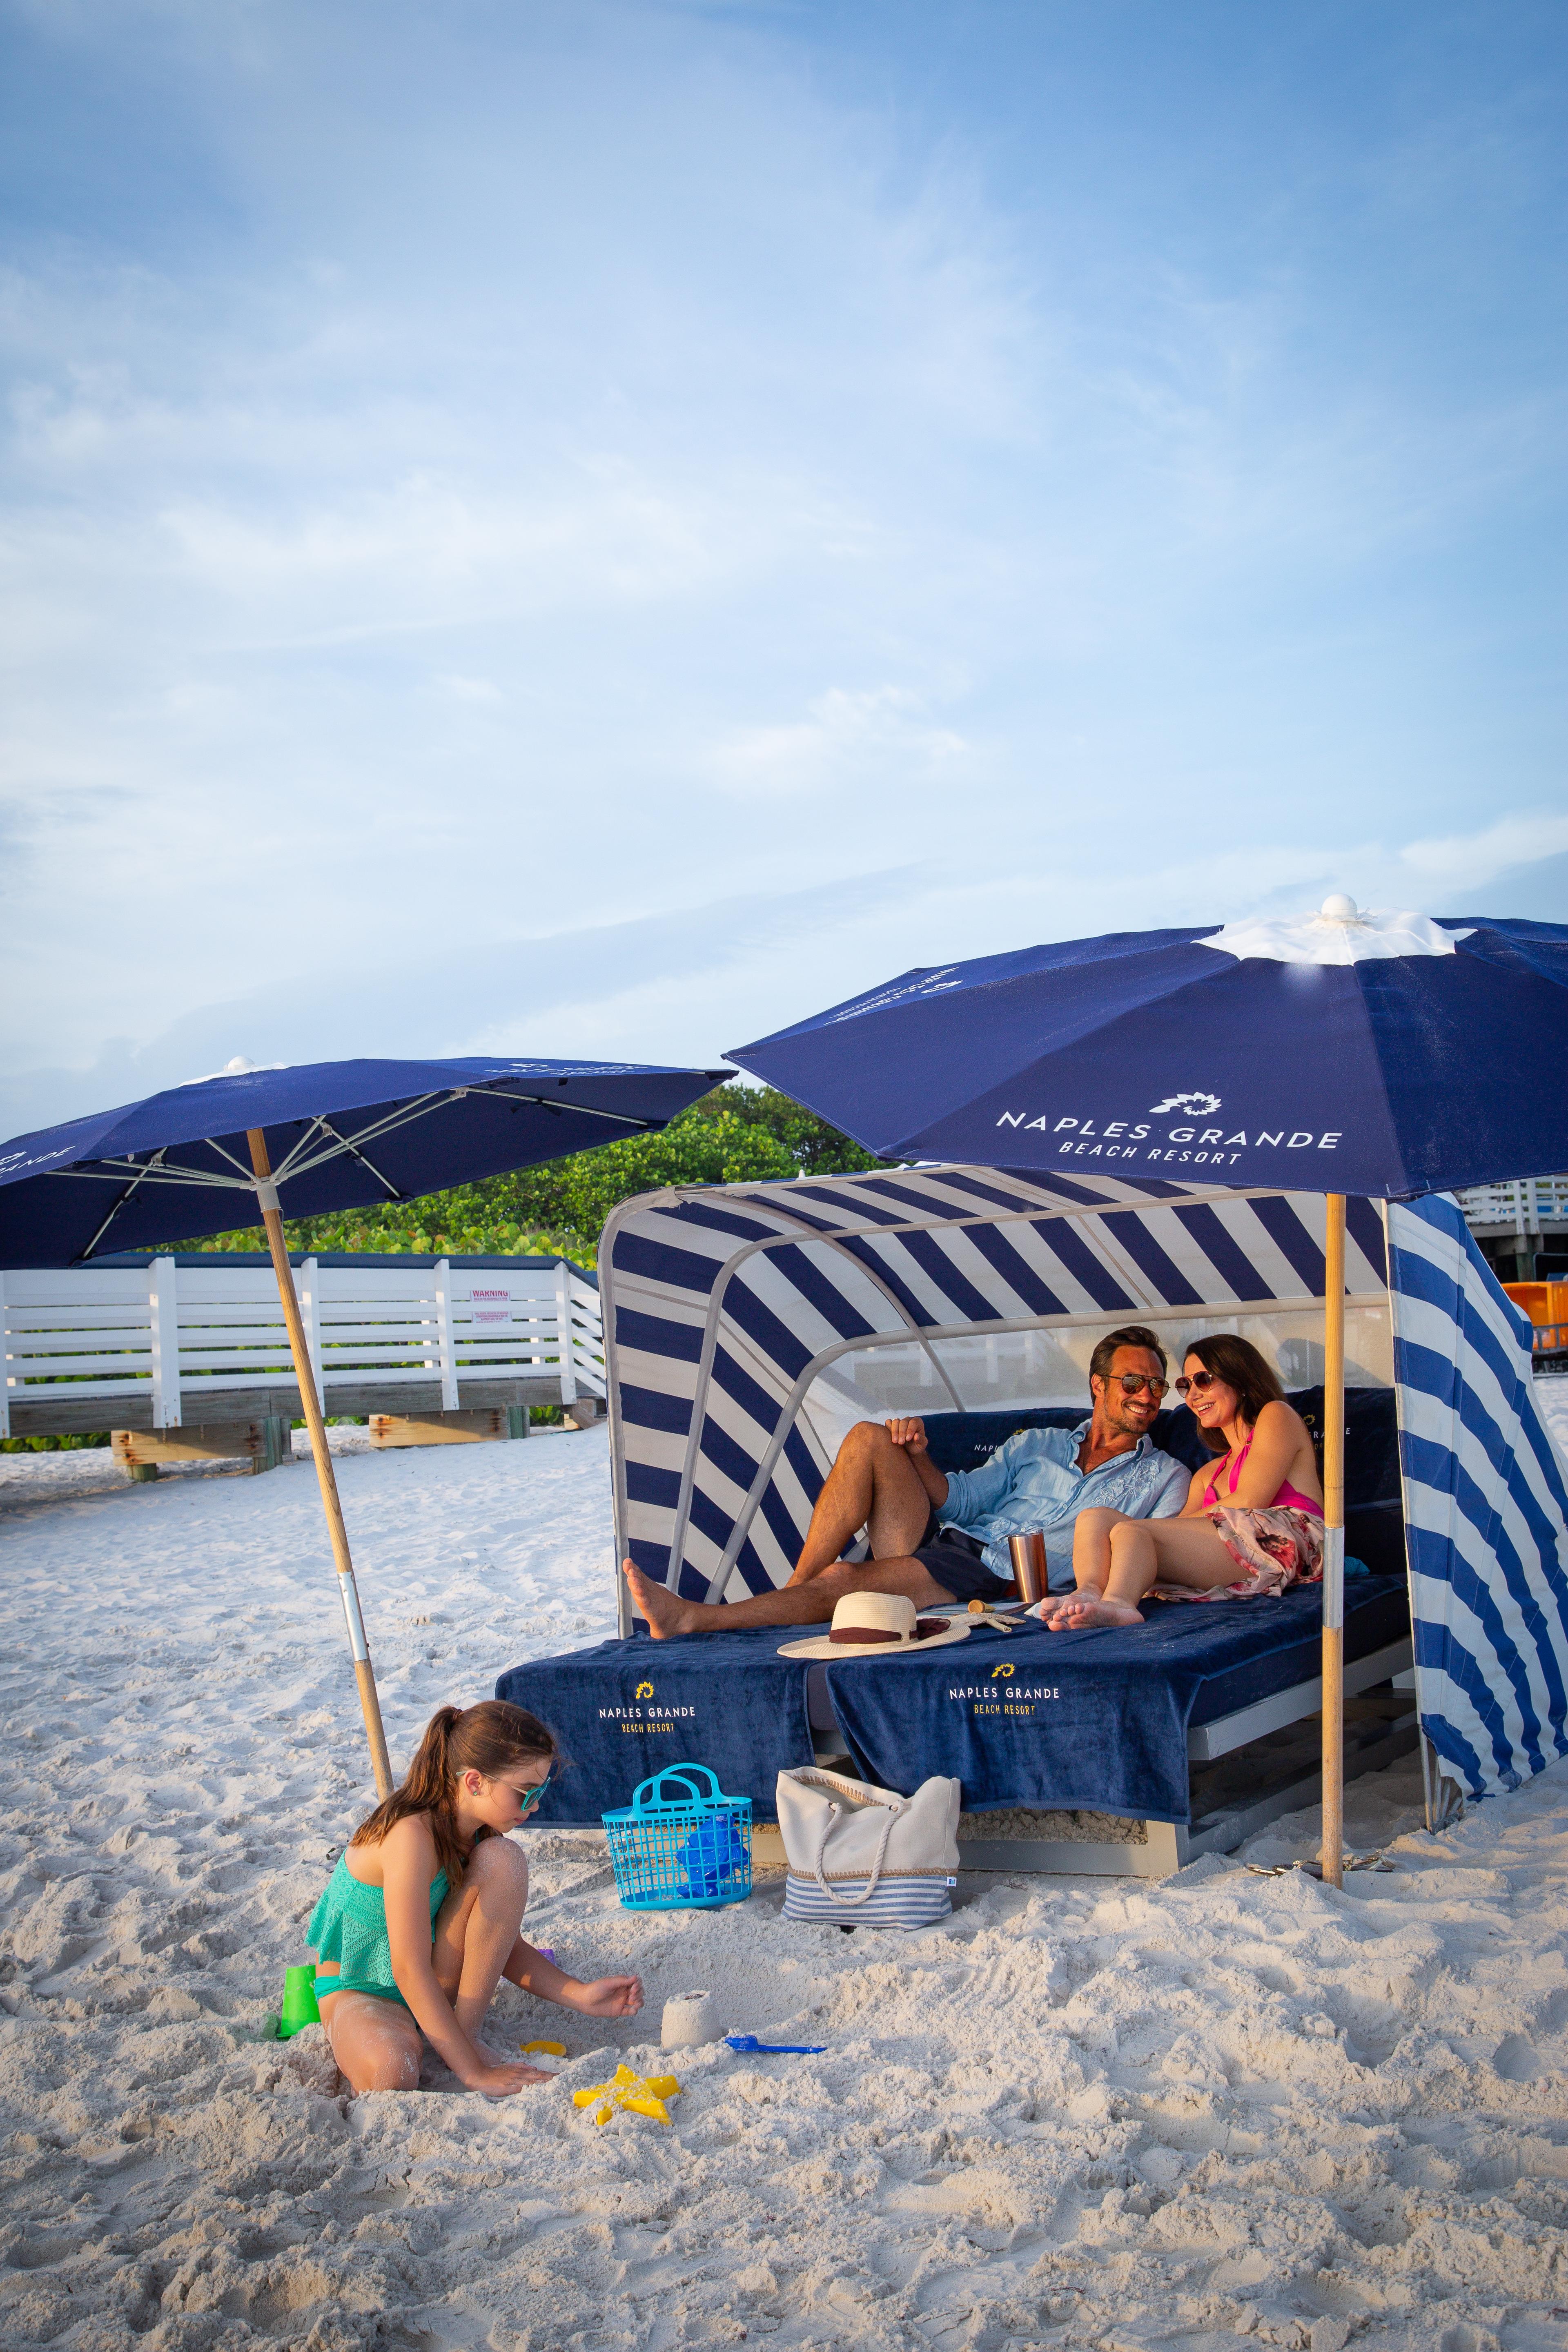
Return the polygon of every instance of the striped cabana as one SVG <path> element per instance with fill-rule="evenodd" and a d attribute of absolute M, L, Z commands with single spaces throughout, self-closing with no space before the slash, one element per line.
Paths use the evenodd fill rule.
<path fill-rule="evenodd" d="M 1118 1321 L 1150 1323 L 1174 1351 L 1205 1332 L 1242 1331 L 1265 1351 L 1290 1390 L 1321 1380 L 1325 1202 L 1315 1194 L 940 1166 L 784 1183 L 660 1191 L 624 1202 L 606 1225 L 600 1252 L 618 1554 L 692 1599 L 740 1598 L 786 1580 L 837 1445 L 854 1421 L 896 1413 L 1005 1411 L 1084 1402 L 1093 1342 Z M 1568 1750 L 1568 1501 L 1562 1465 L 1532 1401 L 1528 1330 L 1487 1269 L 1451 1200 L 1405 1204 L 1347 1204 L 1346 1376 L 1349 1386 L 1395 1389 L 1422 1728 L 1447 1771 L 1474 1798 L 1510 1789 Z"/>

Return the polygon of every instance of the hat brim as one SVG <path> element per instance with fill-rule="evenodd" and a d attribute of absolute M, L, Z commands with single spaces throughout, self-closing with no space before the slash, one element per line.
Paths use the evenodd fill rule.
<path fill-rule="evenodd" d="M 873 1644 L 869 1643 L 834 1642 L 830 1636 L 819 1636 L 788 1643 L 780 1646 L 778 1655 L 844 1662 L 881 1658 L 895 1655 L 919 1655 L 968 1638 L 971 1629 L 965 1622 L 948 1631 L 917 1642 L 903 1643 L 895 1639 Z"/>

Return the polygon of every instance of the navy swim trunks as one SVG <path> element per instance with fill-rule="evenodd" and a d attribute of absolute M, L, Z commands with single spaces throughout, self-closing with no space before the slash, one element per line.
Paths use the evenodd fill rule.
<path fill-rule="evenodd" d="M 1015 1580 L 997 1577 L 984 1565 L 983 1543 L 956 1528 L 940 1526 L 934 1509 L 930 1516 L 925 1532 L 914 1553 L 935 1582 L 958 1601 L 975 1600 L 989 1603 L 1017 1600 L 1018 1592 Z"/>

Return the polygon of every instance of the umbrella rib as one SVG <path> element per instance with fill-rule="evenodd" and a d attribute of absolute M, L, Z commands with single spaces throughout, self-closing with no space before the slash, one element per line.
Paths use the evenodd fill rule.
<path fill-rule="evenodd" d="M 410 1197 L 398 1189 L 367 1156 L 353 1139 L 341 1135 L 329 1120 L 323 1118 L 319 1122 L 323 1130 L 365 1168 L 368 1172 L 383 1186 L 392 1200 L 402 1202 Z"/>
<path fill-rule="evenodd" d="M 311 1120 L 303 1135 L 273 1171 L 272 1181 L 279 1186 L 287 1178 L 299 1171 L 303 1163 L 302 1157 L 325 1122 L 321 1115 L 316 1115 Z M 327 1159 L 336 1156 L 329 1153 L 321 1156 Z"/>
<path fill-rule="evenodd" d="M 148 1173 L 162 1161 L 163 1154 L 160 1150 L 147 1170 L 139 1174 L 130 1185 L 126 1186 L 110 1208 L 81 1255 L 83 1260 L 90 1256 L 110 1224 Z"/>
<path fill-rule="evenodd" d="M 209 1137 L 203 1139 L 208 1148 L 237 1171 L 247 1189 L 254 1189 L 255 1178 L 246 1164 L 226 1150 L 219 1140 Z"/>
<path fill-rule="evenodd" d="M 451 1101 L 461 1098 L 462 1091 L 442 1096 L 421 1097 L 371 1123 L 353 1139 L 340 1137 L 322 1115 L 318 1115 L 307 1133 L 275 1171 L 273 1181 L 279 1184 L 341 1157 L 345 1150 L 355 1153 L 364 1141 L 373 1141 Z M 310 1158 L 303 1157 L 320 1129 L 333 1137 L 333 1149 L 316 1151 Z M 372 1171 L 384 1185 L 389 1181 L 373 1168 Z M 393 1197 L 405 1200 L 410 1196 L 394 1192 Z"/>
<path fill-rule="evenodd" d="M 49 1171 L 53 1176 L 113 1182 L 131 1173 L 137 1182 L 203 1186 L 255 1192 L 254 1181 L 225 1176 L 217 1172 L 165 1163 L 162 1152 L 143 1167 L 132 1160 L 106 1161 L 97 1167 L 79 1166 Z"/>
<path fill-rule="evenodd" d="M 557 1113 L 569 1110 L 579 1116 L 601 1118 L 621 1125 L 650 1132 L 658 1132 L 668 1122 L 649 1119 L 628 1114 L 619 1114 L 577 1102 L 563 1102 L 559 1099 L 534 1094 L 510 1093 L 499 1082 L 494 1086 L 461 1089 L 462 1094 L 478 1093 L 508 1102 L 528 1102 Z"/>

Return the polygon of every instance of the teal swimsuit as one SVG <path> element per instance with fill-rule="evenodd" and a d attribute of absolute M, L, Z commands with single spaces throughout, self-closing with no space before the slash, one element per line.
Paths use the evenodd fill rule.
<path fill-rule="evenodd" d="M 318 1952 L 317 2000 L 342 1990 L 353 1990 L 407 2004 L 394 1978 L 383 1890 L 360 1883 L 349 1871 L 345 1855 L 341 1856 L 306 1929 L 306 1940 Z M 439 1869 L 430 1887 L 431 1931 L 447 1892 L 447 1874 Z M 323 1977 L 319 1972 L 321 1962 L 337 1962 L 340 1974 Z"/>

